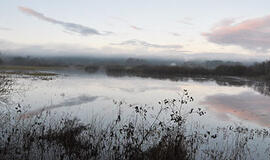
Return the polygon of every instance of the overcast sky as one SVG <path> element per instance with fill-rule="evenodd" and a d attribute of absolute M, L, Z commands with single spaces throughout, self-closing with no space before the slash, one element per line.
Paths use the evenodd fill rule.
<path fill-rule="evenodd" d="M 0 0 L 0 50 L 7 52 L 28 53 L 40 54 L 45 52 L 49 54 L 66 53 L 79 54 L 77 53 L 92 54 L 105 54 L 109 55 L 120 54 L 134 56 L 138 55 L 147 56 L 160 56 L 162 57 L 188 55 L 192 56 L 201 55 L 210 57 L 229 58 L 239 57 L 254 59 L 265 59 L 269 57 L 270 41 L 270 0 L 264 0 L 173 0 Z"/>

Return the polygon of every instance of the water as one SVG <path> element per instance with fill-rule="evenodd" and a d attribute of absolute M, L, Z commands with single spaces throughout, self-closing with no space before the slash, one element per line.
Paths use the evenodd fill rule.
<path fill-rule="evenodd" d="M 269 88 L 267 84 L 235 77 L 214 77 L 172 78 L 151 78 L 129 77 L 125 76 L 119 77 L 108 76 L 102 73 L 96 74 L 90 74 L 82 72 L 64 72 L 60 71 L 58 76 L 49 79 L 15 76 L 14 92 L 10 94 L 10 107 L 15 107 L 19 105 L 27 108 L 27 112 L 22 114 L 21 118 L 28 118 L 36 115 L 42 112 L 49 111 L 59 117 L 68 114 L 73 117 L 76 117 L 86 123 L 97 116 L 101 117 L 103 123 L 116 119 L 119 108 L 114 104 L 114 100 L 121 101 L 125 103 L 126 108 L 121 108 L 125 111 L 124 116 L 132 115 L 132 110 L 128 108 L 128 104 L 134 104 L 150 106 L 156 112 L 159 108 L 158 102 L 165 99 L 178 98 L 183 89 L 187 89 L 189 93 L 196 100 L 192 103 L 188 103 L 185 110 L 188 111 L 194 107 L 199 107 L 206 111 L 206 116 L 191 115 L 188 119 L 187 124 L 187 135 L 191 134 L 195 131 L 204 134 L 210 131 L 210 136 L 217 134 L 218 138 L 210 139 L 205 145 L 201 145 L 201 150 L 196 155 L 198 159 L 204 159 L 204 155 L 201 151 L 213 148 L 222 152 L 227 147 L 228 150 L 238 150 L 231 147 L 238 147 L 235 143 L 242 139 L 248 138 L 248 145 L 252 153 L 256 153 L 256 155 L 250 155 L 251 159 L 267 159 L 268 155 L 266 151 L 270 143 L 270 139 L 263 136 L 258 136 L 256 132 L 249 132 L 256 134 L 250 137 L 248 133 L 243 136 L 237 132 L 226 130 L 222 131 L 223 127 L 231 126 L 235 129 L 239 126 L 243 126 L 249 129 L 267 129 L 270 125 L 270 99 Z M 246 155 L 245 151 L 242 155 Z"/>
<path fill-rule="evenodd" d="M 204 125 L 217 126 L 231 124 L 239 124 L 252 127 L 270 127 L 270 98 L 268 95 L 268 88 L 263 84 L 237 78 L 200 78 L 164 79 L 160 79 L 133 77 L 111 77 L 104 74 L 70 73 L 66 72 L 59 75 L 51 80 L 45 80 L 29 78 L 16 78 L 15 88 L 21 90 L 12 94 L 11 99 L 14 105 L 19 104 L 22 106 L 29 106 L 29 116 L 48 110 L 58 113 L 68 112 L 84 121 L 90 120 L 93 115 L 101 115 L 108 119 L 114 116 L 117 108 L 112 102 L 115 100 L 122 100 L 129 104 L 146 104 L 154 107 L 158 107 L 158 102 L 166 98 L 175 98 L 183 89 L 187 89 L 194 98 L 196 103 L 190 103 L 190 107 L 194 106 L 201 107 L 206 110 L 208 115 L 195 120 Z"/>

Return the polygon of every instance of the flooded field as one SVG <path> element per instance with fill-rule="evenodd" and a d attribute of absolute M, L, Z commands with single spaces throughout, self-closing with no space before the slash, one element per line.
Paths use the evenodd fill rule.
<path fill-rule="evenodd" d="M 85 120 L 96 114 L 103 116 L 110 115 L 115 108 L 113 104 L 113 100 L 122 100 L 129 104 L 146 104 L 153 107 L 157 106 L 159 101 L 168 98 L 176 98 L 183 89 L 187 89 L 194 98 L 195 102 L 189 105 L 198 106 L 206 109 L 208 115 L 199 121 L 204 124 L 216 125 L 236 123 L 261 127 L 269 127 L 270 123 L 270 104 L 269 89 L 266 84 L 242 79 L 234 78 L 183 78 L 175 80 L 132 77 L 110 77 L 104 74 L 88 74 L 83 72 L 78 74 L 72 73 L 63 73 L 48 80 L 20 77 L 15 78 L 15 82 L 14 87 L 18 90 L 10 96 L 10 102 L 14 104 L 19 104 L 22 106 L 29 106 L 29 113 L 38 113 L 46 110 L 50 110 L 54 112 L 66 112 Z"/>
<path fill-rule="evenodd" d="M 121 115 L 128 119 L 135 111 L 127 106 L 146 106 L 151 109 L 153 113 L 157 114 L 159 110 L 161 101 L 166 105 L 166 101 L 170 99 L 179 99 L 184 90 L 187 90 L 192 99 L 183 109 L 188 113 L 193 108 L 198 108 L 204 112 L 205 116 L 191 115 L 187 118 L 185 134 L 196 134 L 210 137 L 206 144 L 200 146 L 201 150 L 211 153 L 211 146 L 220 151 L 224 150 L 224 146 L 230 149 L 232 144 L 236 144 L 238 138 L 243 139 L 248 138 L 245 144 L 252 145 L 248 148 L 257 153 L 257 158 L 264 159 L 269 155 L 267 151 L 268 149 L 269 138 L 268 128 L 270 125 L 270 102 L 269 89 L 266 83 L 237 78 L 238 77 L 216 77 L 170 78 L 166 79 L 131 77 L 125 76 L 119 77 L 108 76 L 103 73 L 90 74 L 80 71 L 73 72 L 63 71 L 57 71 L 57 75 L 46 77 L 42 77 L 27 75 L 20 75 L 12 74 L 11 77 L 13 79 L 12 90 L 8 96 L 8 101 L 5 106 L 14 109 L 20 107 L 24 110 L 20 113 L 19 118 L 25 120 L 33 118 L 46 112 L 60 119 L 65 116 L 76 118 L 84 123 L 88 123 L 96 118 L 104 124 L 108 124 L 117 118 L 117 116 L 121 111 Z M 200 151 L 195 154 L 198 160 L 206 155 Z M 158 118 L 165 119 L 169 117 L 162 116 Z M 119 102 L 123 104 L 120 111 Z M 226 138 L 226 145 L 222 142 Z M 238 149 L 243 147 L 239 144 Z M 231 136 L 233 134 L 237 135 Z"/>

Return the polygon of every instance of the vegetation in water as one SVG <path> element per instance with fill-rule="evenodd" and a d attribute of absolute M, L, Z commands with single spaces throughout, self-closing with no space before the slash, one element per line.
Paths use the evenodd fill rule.
<path fill-rule="evenodd" d="M 0 72 L 0 74 L 9 74 L 18 75 L 22 75 L 37 76 L 54 76 L 59 75 L 55 73 L 43 72 L 28 72 L 14 71 L 6 71 L 4 72 Z"/>

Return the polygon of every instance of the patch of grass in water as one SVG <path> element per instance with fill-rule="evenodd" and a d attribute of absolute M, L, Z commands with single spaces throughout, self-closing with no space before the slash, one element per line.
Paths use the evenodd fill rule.
<path fill-rule="evenodd" d="M 43 77 L 50 76 L 54 76 L 59 75 L 55 73 L 43 72 L 26 72 L 16 71 L 12 71 L 8 72 L 4 71 L 5 72 L 0 72 L 2 74 L 11 74 L 22 75 L 37 76 Z"/>
<path fill-rule="evenodd" d="M 0 68 L 0 70 L 54 70 L 63 69 L 67 67 L 61 66 L 28 66 L 12 65 L 1 65 Z"/>

